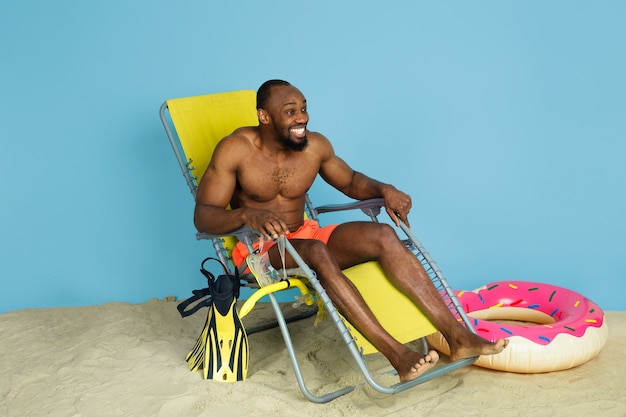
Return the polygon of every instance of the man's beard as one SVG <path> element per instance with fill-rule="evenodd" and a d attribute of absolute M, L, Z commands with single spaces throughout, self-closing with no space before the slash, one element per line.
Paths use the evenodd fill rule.
<path fill-rule="evenodd" d="M 280 135 L 281 140 L 284 145 L 291 150 L 299 152 L 304 150 L 308 145 L 308 138 L 305 136 L 297 140 L 292 139 L 289 134 L 285 135 Z M 278 126 L 276 126 L 276 127 L 278 131 Z"/>
<path fill-rule="evenodd" d="M 308 138 L 305 136 L 298 141 L 293 140 L 289 137 L 283 138 L 283 143 L 290 149 L 298 152 L 302 151 L 307 147 L 308 143 Z"/>

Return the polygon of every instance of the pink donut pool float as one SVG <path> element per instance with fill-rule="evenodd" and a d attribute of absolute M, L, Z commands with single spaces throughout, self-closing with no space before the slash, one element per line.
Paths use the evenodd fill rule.
<path fill-rule="evenodd" d="M 556 371 L 572 368 L 593 359 L 605 345 L 608 334 L 603 312 L 595 303 L 578 293 L 561 287 L 542 283 L 519 281 L 500 281 L 490 283 L 474 291 L 454 291 L 461 305 L 472 321 L 477 334 L 488 340 L 494 341 L 501 338 L 509 338 L 509 345 L 499 354 L 480 357 L 475 364 L 486 368 L 519 373 L 535 373 Z M 428 338 L 429 343 L 444 353 L 450 353 L 447 343 L 439 332 Z"/>

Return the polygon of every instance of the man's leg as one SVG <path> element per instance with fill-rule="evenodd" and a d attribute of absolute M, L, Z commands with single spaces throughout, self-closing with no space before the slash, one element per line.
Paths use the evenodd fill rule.
<path fill-rule="evenodd" d="M 439 358 L 438 354 L 434 351 L 430 351 L 427 355 L 421 355 L 409 349 L 394 339 L 380 324 L 366 304 L 359 292 L 349 279 L 342 273 L 327 245 L 319 241 L 302 239 L 291 239 L 290 241 L 296 250 L 307 264 L 313 269 L 328 295 L 336 307 L 392 364 L 402 381 L 415 379 L 434 366 Z M 276 247 L 267 252 L 273 265 L 281 265 L 281 261 Z M 287 255 L 287 267 L 295 267 L 294 261 Z"/>
<path fill-rule="evenodd" d="M 339 225 L 333 233 L 328 243 L 329 248 L 341 269 L 370 260 L 377 260 L 395 285 L 414 302 L 444 336 L 450 347 L 450 358 L 454 360 L 473 356 L 499 353 L 508 344 L 508 340 L 501 339 L 495 342 L 490 342 L 474 334 L 457 321 L 441 298 L 418 259 L 401 242 L 393 228 L 389 225 L 366 222 L 355 222 Z"/>

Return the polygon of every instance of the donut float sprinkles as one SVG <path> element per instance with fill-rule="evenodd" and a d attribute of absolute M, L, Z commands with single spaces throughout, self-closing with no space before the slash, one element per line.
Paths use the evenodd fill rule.
<path fill-rule="evenodd" d="M 535 373 L 556 371 L 572 368 L 593 359 L 600 351 L 606 342 L 608 334 L 603 312 L 595 303 L 578 293 L 558 286 L 534 282 L 516 281 L 500 281 L 490 283 L 474 291 L 455 291 L 457 298 L 472 322 L 477 334 L 490 341 L 505 338 L 509 339 L 509 345 L 499 354 L 480 357 L 474 364 L 487 368 L 518 373 Z M 450 353 L 447 344 L 439 332 L 427 338 L 430 344 L 445 353 Z"/>

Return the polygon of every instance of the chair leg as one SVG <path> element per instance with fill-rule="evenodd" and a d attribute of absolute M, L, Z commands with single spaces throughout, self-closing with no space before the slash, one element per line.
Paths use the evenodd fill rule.
<path fill-rule="evenodd" d="M 331 401 L 338 397 L 348 393 L 354 390 L 354 386 L 347 387 L 321 396 L 317 396 L 311 393 L 306 386 L 299 366 L 289 331 L 288 332 L 287 324 L 279 304 L 273 294 L 268 294 L 275 313 L 277 320 L 279 326 L 295 373 L 298 384 L 303 395 L 309 400 L 316 403 L 326 403 Z"/>

